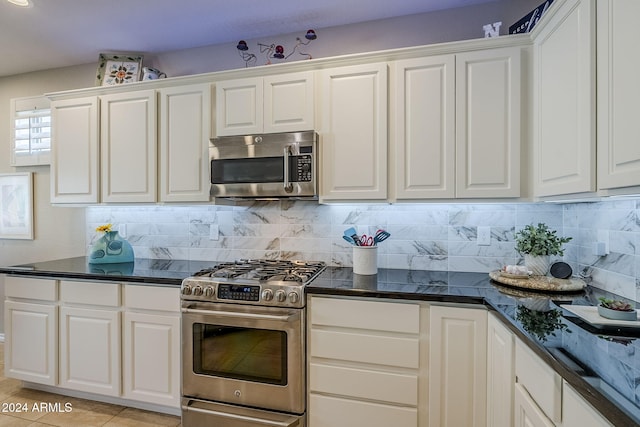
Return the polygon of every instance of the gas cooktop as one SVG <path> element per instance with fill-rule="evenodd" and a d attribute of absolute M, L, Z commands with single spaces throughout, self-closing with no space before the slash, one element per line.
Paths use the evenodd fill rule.
<path fill-rule="evenodd" d="M 325 268 L 325 263 L 317 261 L 299 261 L 256 259 L 242 259 L 237 261 L 221 263 L 196 273 L 182 282 L 181 297 L 183 301 L 196 301 L 243 304 L 285 307 L 304 307 L 304 286 L 317 277 Z"/>

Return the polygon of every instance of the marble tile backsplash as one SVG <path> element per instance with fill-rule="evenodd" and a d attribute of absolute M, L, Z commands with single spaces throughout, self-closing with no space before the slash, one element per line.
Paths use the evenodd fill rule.
<path fill-rule="evenodd" d="M 200 205 L 184 206 L 99 206 L 86 208 L 87 240 L 89 246 L 96 239 L 95 226 L 111 222 L 132 243 L 137 257 L 156 259 L 182 259 L 198 261 L 229 261 L 241 258 L 274 258 L 320 260 L 334 266 L 352 266 L 352 248 L 342 237 L 343 231 L 352 225 L 362 234 L 381 227 L 390 232 L 392 237 L 379 245 L 378 264 L 379 268 L 455 271 L 486 272 L 520 262 L 521 258 L 514 250 L 514 234 L 526 224 L 542 222 L 574 239 L 566 246 L 565 259 L 576 272 L 590 265 L 595 285 L 637 301 L 640 270 L 640 238 L 639 201 L 628 201 L 568 204 L 564 205 L 543 203 L 481 204 L 416 204 L 324 205 L 302 201 L 259 202 L 233 206 Z M 603 233 L 609 234 L 611 253 L 600 259 L 592 255 L 592 246 Z M 476 243 L 477 226 L 489 226 L 491 230 L 491 245 L 481 247 Z"/>

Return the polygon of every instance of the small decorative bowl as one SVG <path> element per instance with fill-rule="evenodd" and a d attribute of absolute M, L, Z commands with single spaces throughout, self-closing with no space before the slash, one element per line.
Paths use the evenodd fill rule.
<path fill-rule="evenodd" d="M 598 305 L 597 307 L 599 315 L 606 318 L 614 320 L 634 321 L 638 321 L 636 310 L 628 311 L 623 311 L 610 309 L 602 306 L 603 305 Z"/>

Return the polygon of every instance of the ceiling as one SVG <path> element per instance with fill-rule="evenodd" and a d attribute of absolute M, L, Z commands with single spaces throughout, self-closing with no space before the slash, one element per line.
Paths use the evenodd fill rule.
<path fill-rule="evenodd" d="M 41 70 L 96 62 L 100 52 L 131 52 L 150 54 L 276 35 L 433 11 L 489 2 L 493 0 L 297 0 L 30 0 L 31 5 L 25 8 L 13 5 L 5 0 L 0 0 L 0 77 Z"/>

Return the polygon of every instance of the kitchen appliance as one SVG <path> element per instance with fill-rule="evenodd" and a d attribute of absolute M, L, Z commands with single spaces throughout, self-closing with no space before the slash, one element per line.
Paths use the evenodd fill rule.
<path fill-rule="evenodd" d="M 322 262 L 264 260 L 242 260 L 222 264 L 201 271 L 183 281 L 181 289 L 182 323 L 182 425 L 186 427 L 212 425 L 223 427 L 262 427 L 267 426 L 304 427 L 306 414 L 305 323 L 305 299 L 304 288 L 326 268 Z"/>
<path fill-rule="evenodd" d="M 241 136 L 218 137 L 210 140 L 209 150 L 210 158 L 210 176 L 211 184 L 210 193 L 212 197 L 240 199 L 246 198 L 257 199 L 275 199 L 284 198 L 317 199 L 318 191 L 318 177 L 317 154 L 318 135 L 313 131 L 296 132 Z"/>

